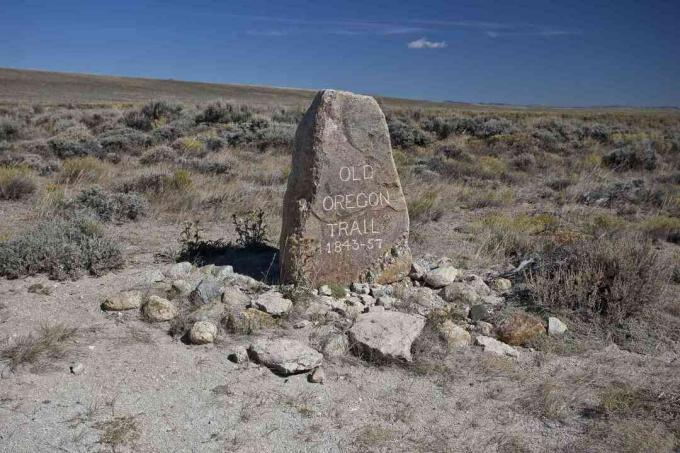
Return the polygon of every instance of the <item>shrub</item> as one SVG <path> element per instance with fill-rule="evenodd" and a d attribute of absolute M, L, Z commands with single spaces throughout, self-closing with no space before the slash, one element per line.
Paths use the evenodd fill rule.
<path fill-rule="evenodd" d="M 64 211 L 69 212 L 85 211 L 92 214 L 101 221 L 107 222 L 113 220 L 135 220 L 146 215 L 149 206 L 146 200 L 137 193 L 108 193 L 97 187 L 94 187 L 83 191 L 75 198 L 64 203 L 62 207 Z"/>
<path fill-rule="evenodd" d="M 79 157 L 68 159 L 63 163 L 59 179 L 62 182 L 69 184 L 82 181 L 89 182 L 96 182 L 100 180 L 107 170 L 106 164 L 94 157 L 90 156 Z"/>
<path fill-rule="evenodd" d="M 0 276 L 15 278 L 46 272 L 51 279 L 63 280 L 69 278 L 76 278 L 86 271 L 93 275 L 100 275 L 109 270 L 121 267 L 123 261 L 120 246 L 101 234 L 99 224 L 85 216 L 76 216 L 70 219 L 54 218 L 39 224 L 19 237 L 0 244 Z"/>
<path fill-rule="evenodd" d="M 164 101 L 153 101 L 146 104 L 139 110 L 128 111 L 123 118 L 123 122 L 126 126 L 143 131 L 149 131 L 170 121 L 178 118 L 183 107 L 178 104 L 174 104 Z"/>
<path fill-rule="evenodd" d="M 0 141 L 4 140 L 8 141 L 12 141 L 21 138 L 22 134 L 22 125 L 18 121 L 11 118 L 6 117 L 2 117 L 0 120 Z"/>
<path fill-rule="evenodd" d="M 413 124 L 394 118 L 390 118 L 388 121 L 388 125 L 391 142 L 394 147 L 404 148 L 408 148 L 416 146 L 426 146 L 432 141 L 423 131 Z"/>
<path fill-rule="evenodd" d="M 221 175 L 230 173 L 233 166 L 233 164 L 229 162 L 212 161 L 208 161 L 199 159 L 195 159 L 186 163 L 187 166 L 198 173 L 205 174 Z"/>
<path fill-rule="evenodd" d="M 129 128 L 121 128 L 111 130 L 99 136 L 99 142 L 104 150 L 107 152 L 136 154 L 140 153 L 141 149 L 145 148 L 151 144 L 151 140 L 149 136 L 137 130 Z"/>
<path fill-rule="evenodd" d="M 511 159 L 511 164 L 514 169 L 522 171 L 528 171 L 533 170 L 536 166 L 536 160 L 533 154 L 527 153 L 521 153 Z"/>
<path fill-rule="evenodd" d="M 649 141 L 644 142 L 636 145 L 629 145 L 615 150 L 602 157 L 602 164 L 616 171 L 638 170 L 643 169 L 652 171 L 656 168 L 656 155 Z"/>
<path fill-rule="evenodd" d="M 510 120 L 503 118 L 492 118 L 484 120 L 479 119 L 474 126 L 473 135 L 479 138 L 489 138 L 498 135 L 504 135 L 513 133 L 516 129 L 514 125 Z"/>
<path fill-rule="evenodd" d="M 67 130 L 48 140 L 48 144 L 57 157 L 64 159 L 71 157 L 84 156 L 101 153 L 101 146 L 92 136 L 85 126 L 78 126 Z"/>
<path fill-rule="evenodd" d="M 264 211 L 260 209 L 257 211 L 250 211 L 240 217 L 233 213 L 232 220 L 238 237 L 236 242 L 243 247 L 258 247 L 266 244 L 267 229 L 267 225 L 264 219 Z"/>
<path fill-rule="evenodd" d="M 561 247 L 545 260 L 544 266 L 530 278 L 530 284 L 538 301 L 548 307 L 556 309 L 571 309 L 589 320 L 594 316 L 609 325 L 617 325 L 626 319 L 637 314 L 643 309 L 656 304 L 664 288 L 667 273 L 665 267 L 661 262 L 658 254 L 649 241 L 639 237 L 623 236 L 609 237 L 575 242 Z"/>
<path fill-rule="evenodd" d="M 36 189 L 36 185 L 29 172 L 27 167 L 3 166 L 0 169 L 0 199 L 5 200 L 18 200 L 34 193 Z"/>
<path fill-rule="evenodd" d="M 146 165 L 153 164 L 164 162 L 171 162 L 175 160 L 176 156 L 176 151 L 169 147 L 164 145 L 160 145 L 155 147 L 151 149 L 142 156 L 139 162 Z"/>
<path fill-rule="evenodd" d="M 244 123 L 250 120 L 252 114 L 249 109 L 243 106 L 232 106 L 234 105 L 218 102 L 207 105 L 195 118 L 195 122 L 198 124 L 203 123 Z"/>

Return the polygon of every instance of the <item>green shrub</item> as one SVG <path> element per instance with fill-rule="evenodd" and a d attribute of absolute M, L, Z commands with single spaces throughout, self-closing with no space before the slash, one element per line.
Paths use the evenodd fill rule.
<path fill-rule="evenodd" d="M 48 140 L 48 144 L 57 157 L 64 159 L 67 158 L 80 156 L 95 155 L 101 154 L 102 149 L 100 143 L 93 138 L 88 129 L 83 126 L 77 126 L 69 129 Z"/>
<path fill-rule="evenodd" d="M 660 259 L 659 254 L 648 240 L 633 236 L 614 236 L 576 242 L 563 246 L 546 259 L 542 268 L 530 278 L 530 284 L 538 301 L 548 308 L 573 310 L 587 319 L 599 319 L 608 325 L 617 325 L 626 319 L 657 303 L 663 291 L 667 278 L 667 270 Z"/>
<path fill-rule="evenodd" d="M 120 246 L 107 238 L 101 233 L 99 225 L 89 217 L 79 215 L 70 219 L 54 218 L 43 222 L 19 237 L 0 244 L 0 276 L 16 278 L 45 272 L 52 279 L 63 280 L 69 278 L 77 279 L 85 270 L 93 275 L 100 275 L 109 270 L 121 267 L 123 262 Z"/>
<path fill-rule="evenodd" d="M 395 118 L 390 118 L 388 121 L 388 125 L 392 146 L 400 148 L 408 148 L 416 146 L 427 146 L 432 140 L 420 129 L 414 124 Z"/>
<path fill-rule="evenodd" d="M 100 143 L 103 149 L 107 152 L 130 154 L 137 155 L 141 153 L 141 150 L 147 147 L 151 144 L 151 138 L 146 134 L 137 130 L 129 128 L 118 128 L 106 132 L 98 137 Z"/>
<path fill-rule="evenodd" d="M 414 198 L 407 201 L 407 205 L 410 218 L 414 221 L 423 221 L 438 220 L 443 214 L 441 210 L 437 208 L 439 200 L 439 194 L 435 191 L 431 190 L 425 192 Z"/>
<path fill-rule="evenodd" d="M 174 149 L 164 145 L 160 145 L 153 148 L 146 152 L 140 159 L 140 163 L 145 165 L 154 164 L 162 162 L 171 162 L 175 160 L 178 155 Z"/>
<path fill-rule="evenodd" d="M 195 117 L 195 121 L 197 124 L 204 123 L 244 123 L 250 120 L 252 113 L 247 107 L 241 106 L 236 106 L 220 102 L 216 102 L 208 105 Z"/>
<path fill-rule="evenodd" d="M 35 192 L 36 188 L 36 184 L 30 174 L 27 167 L 19 166 L 0 166 L 0 199 L 5 200 L 17 200 L 28 196 Z"/>
<path fill-rule="evenodd" d="M 233 213 L 232 220 L 238 237 L 236 242 L 243 247 L 258 247 L 266 244 L 267 229 L 267 225 L 264 219 L 264 211 L 260 209 L 257 211 L 250 211 L 240 217 Z"/>
<path fill-rule="evenodd" d="M 680 243 L 680 218 L 676 217 L 663 216 L 659 215 L 659 216 L 650 217 L 643 222 L 642 229 L 646 234 L 655 239 L 660 239 L 675 243 Z"/>
<path fill-rule="evenodd" d="M 602 161 L 603 165 L 616 171 L 641 170 L 641 169 L 653 171 L 656 167 L 657 161 L 656 155 L 650 141 L 643 142 L 625 146 L 615 150 L 603 156 Z"/>
<path fill-rule="evenodd" d="M 149 207 L 148 203 L 143 197 L 136 193 L 108 193 L 97 187 L 93 187 L 83 191 L 75 198 L 64 203 L 62 209 L 66 212 L 72 212 L 85 211 L 92 214 L 99 220 L 104 222 L 108 222 L 112 220 L 136 220 L 146 215 Z"/>

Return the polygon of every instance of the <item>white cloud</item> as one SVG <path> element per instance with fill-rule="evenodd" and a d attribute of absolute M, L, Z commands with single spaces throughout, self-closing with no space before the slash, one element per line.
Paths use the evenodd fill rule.
<path fill-rule="evenodd" d="M 436 49 L 443 48 L 447 47 L 447 43 L 444 41 L 434 42 L 436 41 L 429 41 L 425 38 L 422 38 L 412 41 L 407 44 L 408 48 L 413 49 Z"/>

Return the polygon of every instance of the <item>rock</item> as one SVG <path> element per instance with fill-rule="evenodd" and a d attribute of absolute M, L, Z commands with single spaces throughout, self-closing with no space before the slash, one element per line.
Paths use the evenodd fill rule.
<path fill-rule="evenodd" d="M 224 278 L 223 282 L 229 286 L 234 286 L 246 291 L 257 291 L 267 287 L 266 285 L 259 281 L 249 276 L 236 273 L 233 273 Z"/>
<path fill-rule="evenodd" d="M 371 359 L 386 360 L 403 360 L 408 361 L 412 360 L 410 349 L 413 342 L 420 334 L 425 324 L 425 319 L 421 316 L 402 313 L 385 311 L 381 312 L 366 313 L 359 316 L 349 332 L 351 342 L 357 346 L 357 351 Z"/>
<path fill-rule="evenodd" d="M 385 311 L 385 307 L 383 306 L 371 305 L 373 306 L 369 306 L 367 310 L 369 312 L 383 312 Z"/>
<path fill-rule="evenodd" d="M 351 291 L 357 294 L 370 294 L 370 284 L 366 283 L 353 282 L 350 287 Z"/>
<path fill-rule="evenodd" d="M 493 332 L 494 328 L 494 326 L 490 323 L 482 321 L 477 321 L 476 323 L 476 327 L 478 332 L 485 336 L 491 336 Z"/>
<path fill-rule="evenodd" d="M 250 297 L 242 292 L 238 287 L 228 287 L 223 288 L 222 301 L 225 304 L 231 307 L 238 307 L 245 308 L 250 305 Z"/>
<path fill-rule="evenodd" d="M 312 325 L 312 322 L 308 320 L 302 320 L 297 322 L 292 326 L 296 329 L 303 329 L 308 327 Z"/>
<path fill-rule="evenodd" d="M 190 294 L 194 290 L 194 286 L 186 281 L 181 279 L 179 280 L 174 280 L 172 283 L 172 289 L 177 295 L 182 296 L 186 296 Z"/>
<path fill-rule="evenodd" d="M 381 284 L 400 280 L 408 274 L 411 266 L 411 255 L 408 245 L 409 223 L 407 207 L 392 155 L 387 124 L 378 104 L 373 98 L 340 91 L 326 90 L 318 93 L 298 127 L 296 135 L 292 164 L 283 206 L 283 217 L 280 244 L 280 277 L 283 282 L 290 283 L 300 274 L 306 275 L 314 287 L 321 283 L 347 284 L 356 280 L 366 281 L 370 279 Z M 308 244 L 319 245 L 312 250 Z M 306 259 L 298 259 L 303 253 Z"/>
<path fill-rule="evenodd" d="M 261 294 L 257 297 L 253 303 L 254 307 L 274 316 L 281 316 L 287 313 L 291 310 L 293 305 L 291 300 L 284 298 L 279 292 L 272 291 Z"/>
<path fill-rule="evenodd" d="M 319 288 L 318 293 L 319 295 L 328 296 L 332 296 L 333 294 L 333 292 L 331 288 L 327 285 L 323 285 Z"/>
<path fill-rule="evenodd" d="M 483 321 L 489 318 L 492 312 L 491 307 L 487 304 L 478 304 L 470 307 L 469 318 L 474 321 Z"/>
<path fill-rule="evenodd" d="M 76 363 L 71 364 L 69 368 L 71 373 L 75 375 L 79 375 L 84 371 L 84 367 L 82 363 L 78 362 Z"/>
<path fill-rule="evenodd" d="M 249 352 L 255 361 L 269 368 L 278 374 L 287 375 L 308 371 L 318 367 L 322 364 L 323 357 L 320 353 L 308 346 L 296 340 L 282 338 L 278 339 L 260 339 L 255 341 L 249 348 Z"/>
<path fill-rule="evenodd" d="M 565 333 L 568 329 L 566 325 L 562 321 L 555 317 L 548 317 L 548 334 L 552 336 L 559 336 Z"/>
<path fill-rule="evenodd" d="M 229 265 L 224 265 L 226 266 L 216 266 L 213 270 L 212 272 L 216 279 L 221 280 L 223 280 L 229 277 L 233 274 L 234 274 L 233 266 Z"/>
<path fill-rule="evenodd" d="M 325 379 L 325 373 L 321 367 L 314 369 L 308 376 L 308 381 L 311 383 L 316 383 L 323 384 L 323 383 Z"/>
<path fill-rule="evenodd" d="M 30 285 L 28 288 L 28 292 L 30 293 L 42 295 L 50 295 L 52 291 L 50 287 L 41 283 L 37 283 Z"/>
<path fill-rule="evenodd" d="M 538 335 L 545 334 L 545 327 L 542 319 L 524 312 L 515 312 L 509 317 L 505 319 L 498 325 L 497 332 L 498 338 L 502 341 L 508 344 L 517 346 L 524 345 L 529 341 Z"/>
<path fill-rule="evenodd" d="M 512 282 L 508 279 L 504 278 L 497 278 L 493 280 L 491 284 L 493 288 L 497 291 L 501 293 L 504 293 L 510 290 L 512 286 Z"/>
<path fill-rule="evenodd" d="M 143 274 L 141 283 L 144 285 L 151 285 L 157 282 L 163 282 L 165 279 L 165 275 L 161 271 L 156 269 L 157 270 L 150 271 Z"/>
<path fill-rule="evenodd" d="M 413 287 L 415 288 L 410 288 L 404 291 L 404 299 L 407 304 L 413 306 L 417 313 L 423 316 L 427 316 L 431 311 L 445 307 L 447 304 L 436 292 L 429 288 L 421 287 Z"/>
<path fill-rule="evenodd" d="M 217 327 L 212 322 L 208 321 L 200 321 L 195 323 L 190 330 L 189 335 L 189 339 L 192 344 L 198 345 L 210 343 L 214 342 L 217 335 Z"/>
<path fill-rule="evenodd" d="M 505 355 L 513 357 L 519 357 L 519 351 L 512 347 L 493 338 L 485 336 L 476 336 L 476 344 L 483 346 L 485 352 L 491 353 L 499 355 Z"/>
<path fill-rule="evenodd" d="M 385 309 L 391 309 L 395 303 L 395 299 L 389 296 L 379 296 L 376 301 L 376 305 L 385 307 Z"/>
<path fill-rule="evenodd" d="M 438 289 L 444 287 L 453 283 L 460 274 L 459 270 L 451 266 L 444 267 L 440 267 L 427 272 L 423 278 L 425 284 L 432 288 Z"/>
<path fill-rule="evenodd" d="M 275 319 L 269 314 L 253 308 L 244 309 L 238 308 L 233 308 L 223 320 L 226 330 L 232 333 L 249 335 L 269 328 L 273 328 L 276 324 Z"/>
<path fill-rule="evenodd" d="M 424 276 L 428 270 L 423 266 L 415 262 L 412 265 L 409 275 L 410 278 L 414 280 L 421 280 Z"/>
<path fill-rule="evenodd" d="M 237 348 L 227 356 L 228 360 L 238 364 L 247 363 L 249 360 L 247 347 L 242 346 Z"/>
<path fill-rule="evenodd" d="M 189 262 L 182 262 L 171 265 L 166 274 L 170 279 L 175 280 L 181 279 L 185 278 L 188 274 L 192 272 L 194 266 Z"/>
<path fill-rule="evenodd" d="M 375 299 L 371 296 L 367 294 L 363 294 L 359 296 L 359 299 L 364 306 L 368 307 L 374 305 L 375 305 Z"/>
<path fill-rule="evenodd" d="M 349 341 L 346 335 L 339 333 L 333 333 L 326 337 L 322 344 L 322 351 L 323 355 L 327 358 L 333 358 L 345 356 L 349 348 Z"/>
<path fill-rule="evenodd" d="M 124 291 L 111 296 L 107 297 L 102 304 L 102 309 L 109 311 L 119 311 L 137 309 L 142 305 L 143 297 L 141 291 L 131 290 L 129 291 Z"/>
<path fill-rule="evenodd" d="M 209 265 L 205 265 L 199 268 L 200 272 L 204 274 L 209 276 L 213 276 L 214 275 L 214 271 L 216 266 L 213 264 L 207 264 Z"/>
<path fill-rule="evenodd" d="M 144 315 L 150 322 L 159 322 L 173 320 L 178 314 L 178 309 L 173 303 L 168 300 L 152 294 L 147 300 L 142 309 Z"/>
<path fill-rule="evenodd" d="M 472 305 L 477 304 L 480 300 L 480 296 L 476 290 L 471 285 L 466 282 L 454 282 L 444 287 L 440 294 L 445 301 L 452 303 L 462 303 Z"/>
<path fill-rule="evenodd" d="M 205 305 L 201 305 L 189 313 L 187 319 L 192 322 L 207 321 L 219 321 L 223 316 L 227 309 L 226 305 L 220 302 L 215 302 Z"/>
<path fill-rule="evenodd" d="M 472 338 L 470 334 L 463 328 L 457 325 L 450 320 L 446 320 L 436 328 L 441 338 L 446 341 L 449 349 L 454 349 L 471 344 Z"/>
<path fill-rule="evenodd" d="M 208 304 L 220 299 L 222 295 L 222 283 L 213 277 L 207 277 L 202 279 L 195 289 L 191 293 L 189 297 L 190 301 L 195 304 Z"/>

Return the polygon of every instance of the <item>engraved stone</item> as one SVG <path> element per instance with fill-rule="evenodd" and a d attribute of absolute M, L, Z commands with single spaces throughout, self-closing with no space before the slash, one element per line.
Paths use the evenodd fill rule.
<path fill-rule="evenodd" d="M 326 90 L 318 93 L 299 126 L 296 134 L 292 168 L 284 200 L 282 230 L 280 241 L 280 274 L 282 282 L 290 283 L 304 279 L 314 287 L 330 283 L 348 284 L 355 281 L 385 283 L 397 281 L 408 275 L 411 267 L 411 254 L 408 247 L 409 219 L 405 200 L 392 155 L 387 124 L 378 104 L 373 98 L 340 91 Z"/>

